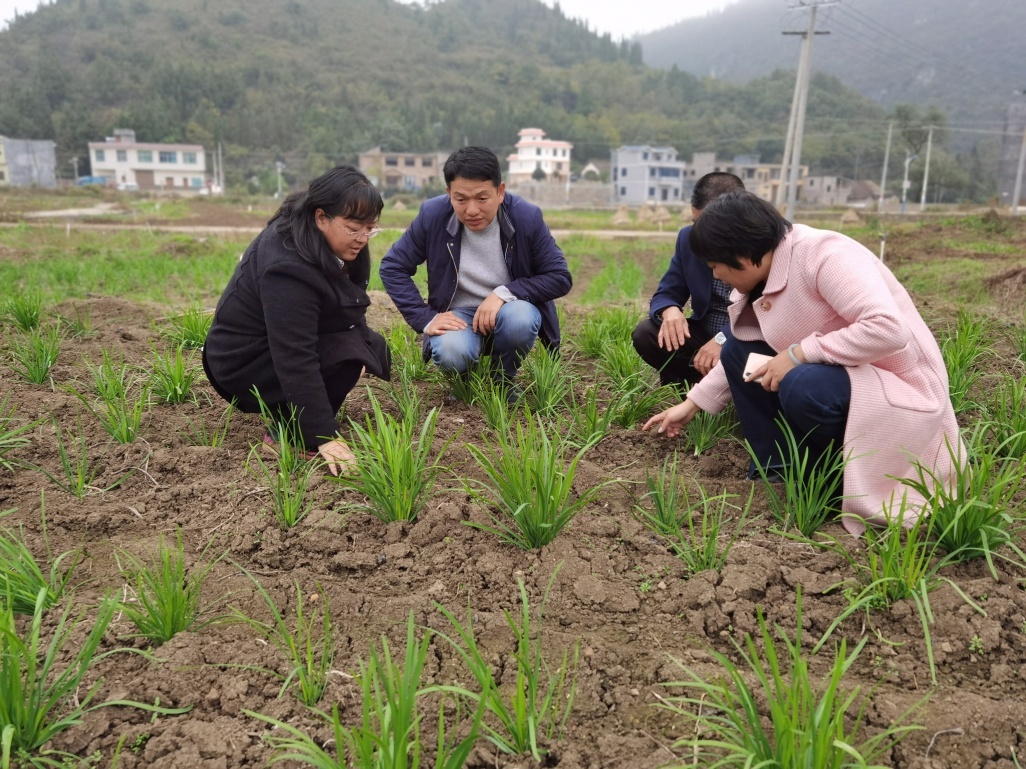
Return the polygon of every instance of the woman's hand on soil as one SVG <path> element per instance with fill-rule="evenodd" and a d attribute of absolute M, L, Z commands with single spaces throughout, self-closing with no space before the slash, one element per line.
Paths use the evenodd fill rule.
<path fill-rule="evenodd" d="M 357 464 L 355 456 L 349 446 L 339 438 L 318 446 L 318 453 L 327 464 L 329 471 L 337 477 L 340 473 L 347 473 L 356 469 Z"/>
<path fill-rule="evenodd" d="M 652 426 L 658 424 L 658 433 L 665 433 L 668 437 L 673 438 L 678 436 L 682 428 L 688 424 L 700 410 L 694 403 L 686 399 L 681 403 L 672 407 L 650 418 L 642 428 L 645 431 L 649 430 Z"/>

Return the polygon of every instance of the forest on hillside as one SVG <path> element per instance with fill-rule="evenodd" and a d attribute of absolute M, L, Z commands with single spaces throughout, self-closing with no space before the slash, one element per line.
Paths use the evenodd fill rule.
<path fill-rule="evenodd" d="M 391 151 L 449 150 L 466 142 L 491 146 L 502 155 L 511 150 L 519 128 L 536 124 L 554 137 L 574 142 L 574 163 L 608 158 L 609 150 L 625 143 L 672 144 L 685 160 L 695 151 L 715 151 L 722 157 L 754 153 L 771 162 L 781 156 L 794 81 L 793 71 L 775 70 L 742 84 L 644 65 L 641 44 L 598 35 L 537 0 L 447 0 L 424 7 L 383 0 L 55 0 L 0 31 L 0 134 L 57 141 L 59 167 L 70 172 L 68 161 L 117 127 L 134 128 L 140 141 L 188 141 L 210 147 L 223 142 L 229 184 L 270 178 L 275 160 L 285 160 L 290 179 L 302 180 L 375 145 Z M 817 173 L 877 177 L 883 159 L 886 110 L 835 78 L 823 75 L 813 79 L 803 160 Z M 962 184 L 957 194 L 965 198 L 987 194 Z"/>

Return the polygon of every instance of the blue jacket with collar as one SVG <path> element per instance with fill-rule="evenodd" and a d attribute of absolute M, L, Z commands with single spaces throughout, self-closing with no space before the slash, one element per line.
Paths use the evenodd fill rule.
<path fill-rule="evenodd" d="M 692 317 L 688 320 L 700 321 L 708 311 L 713 297 L 713 277 L 711 269 L 694 255 L 689 244 L 690 225 L 680 230 L 676 243 L 675 251 L 668 269 L 660 281 L 657 289 L 650 302 L 650 316 L 655 323 L 661 323 L 660 312 L 670 306 L 682 307 L 691 298 Z"/>
<path fill-rule="evenodd" d="M 436 314 L 448 311 L 457 286 L 463 225 L 459 222 L 447 194 L 424 201 L 413 223 L 382 259 L 379 272 L 386 291 L 410 326 L 420 333 Z M 506 192 L 497 213 L 500 227 L 500 238 L 510 279 L 506 286 L 513 295 L 538 307 L 542 317 L 540 338 L 548 347 L 557 348 L 560 341 L 559 323 L 553 300 L 570 292 L 572 280 L 564 255 L 553 239 L 538 207 L 511 193 Z M 428 298 L 426 303 L 413 281 L 418 265 L 427 262 Z"/>

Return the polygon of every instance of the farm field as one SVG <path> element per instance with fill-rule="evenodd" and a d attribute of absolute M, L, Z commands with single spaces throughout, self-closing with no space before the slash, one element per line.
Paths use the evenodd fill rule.
<path fill-rule="evenodd" d="M 981 499 L 1006 508 L 1008 543 L 996 546 L 992 566 L 984 556 L 945 564 L 939 549 L 908 596 L 859 604 L 871 555 L 833 519 L 808 541 L 780 528 L 768 489 L 744 480 L 748 457 L 730 420 L 710 421 L 705 435 L 670 442 L 637 429 L 667 393 L 655 393 L 655 378 L 630 352 L 629 335 L 673 252 L 671 239 L 599 239 L 583 231 L 561 238 L 576 284 L 561 303 L 565 354 L 554 362 L 535 350 L 520 377 L 535 417 L 451 399 L 449 387 L 417 366 L 416 346 L 386 295 L 375 289 L 368 321 L 394 344 L 393 382 L 364 379 L 344 407 L 354 425 L 410 425 L 404 443 L 421 448 L 427 471 L 410 479 L 438 476 L 413 521 L 384 522 L 366 509 L 367 495 L 262 446 L 263 424 L 255 415 L 228 412 L 203 377 L 195 348 L 177 347 L 216 300 L 246 242 L 239 239 L 132 232 L 98 233 L 24 224 L 0 228 L 0 306 L 3 310 L 0 403 L 0 535 L 0 579 L 33 556 L 51 587 L 37 630 L 42 648 L 66 635 L 54 656 L 56 672 L 74 664 L 80 649 L 97 646 L 56 712 L 112 701 L 139 702 L 90 710 L 43 746 L 76 757 L 68 767 L 231 769 L 266 766 L 290 732 L 266 720 L 282 721 L 334 754 L 338 735 L 300 700 L 306 698 L 347 727 L 373 726 L 371 672 L 388 646 L 393 664 L 412 670 L 407 633 L 424 646 L 417 701 L 421 766 L 436 766 L 441 711 L 450 746 L 469 737 L 475 702 L 453 690 L 483 691 L 463 656 L 472 632 L 482 663 L 508 698 L 532 669 L 541 680 L 536 751 L 503 752 L 495 743 L 511 740 L 495 713 L 487 713 L 465 767 L 593 769 L 712 765 L 684 740 L 711 736 L 684 712 L 710 714 L 715 694 L 670 683 L 724 678 L 724 656 L 742 669 L 746 634 L 763 649 L 760 614 L 785 659 L 779 628 L 798 644 L 816 689 L 827 685 L 842 638 L 850 655 L 838 688 L 854 697 L 843 734 L 851 734 L 864 704 L 855 746 L 901 723 L 916 726 L 892 747 L 886 739 L 872 763 L 904 769 L 1012 769 L 1026 748 L 1026 585 L 1023 454 L 1026 368 L 1026 223 L 988 214 L 891 228 L 885 257 L 951 355 L 960 423 L 987 457 L 1007 446 Z M 510 478 L 540 455 L 545 442 L 526 443 L 532 424 L 554 445 L 580 511 L 542 548 L 522 549 L 488 530 L 504 519 L 484 486 L 497 484 L 482 465 L 520 420 L 525 443 L 507 445 L 499 478 Z M 173 569 L 180 535 L 187 581 L 199 592 L 198 622 L 162 643 L 139 636 L 140 572 L 163 548 Z M 697 527 L 677 537 L 651 522 L 660 516 L 653 488 L 686 495 Z M 31 635 L 34 592 L 26 614 L 0 615 L 1 649 Z M 27 363 L 49 338 L 60 350 L 34 385 Z M 848 233 L 878 250 L 878 226 L 869 223 Z M 388 230 L 371 245 L 376 263 L 398 233 Z M 280 628 L 298 636 L 297 662 L 290 662 Z M 33 298 L 41 303 L 39 324 L 28 332 L 23 326 Z M 722 520 L 712 545 L 701 520 Z M 534 664 L 531 641 L 538 641 L 545 663 Z M 331 641 L 324 646 L 325 613 L 330 614 Z"/>

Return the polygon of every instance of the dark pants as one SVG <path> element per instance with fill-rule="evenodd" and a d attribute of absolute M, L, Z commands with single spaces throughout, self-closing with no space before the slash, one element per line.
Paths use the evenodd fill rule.
<path fill-rule="evenodd" d="M 724 369 L 744 435 L 760 465 L 767 470 L 783 468 L 784 462 L 777 444 L 786 449 L 782 430 L 775 420 L 782 417 L 803 447 L 808 445 L 810 467 L 826 452 L 831 443 L 836 450 L 843 442 L 851 395 L 850 379 L 844 367 L 821 364 L 803 364 L 794 368 L 781 380 L 779 393 L 767 392 L 758 382 L 744 382 L 742 375 L 748 355 L 753 352 L 771 355 L 777 354 L 767 343 L 738 341 L 730 334 L 722 350 L 720 362 Z M 757 477 L 758 471 L 754 461 L 750 463 L 749 478 Z"/>
<path fill-rule="evenodd" d="M 345 360 L 327 363 L 322 357 L 322 366 L 320 371 L 330 405 L 334 414 L 338 413 L 346 397 L 355 387 L 359 381 L 364 365 L 360 360 Z M 223 398 L 245 413 L 260 413 L 259 402 L 250 389 L 236 393 L 229 392 L 215 379 L 211 372 L 204 353 L 202 360 L 204 371 L 213 389 Z M 293 410 L 291 405 L 281 397 L 281 387 L 275 375 L 269 372 L 269 378 L 260 394 L 274 419 L 279 422 L 286 421 L 291 417 Z M 319 444 L 318 436 L 312 436 L 311 440 L 304 441 L 308 450 L 316 451 Z"/>
<path fill-rule="evenodd" d="M 691 336 L 683 346 L 674 351 L 668 351 L 658 345 L 659 326 L 649 316 L 638 323 L 632 335 L 632 342 L 640 357 L 659 372 L 661 384 L 693 385 L 702 379 L 702 374 L 690 363 L 701 347 L 708 343 L 714 334 L 709 334 L 697 324 L 688 324 Z"/>

